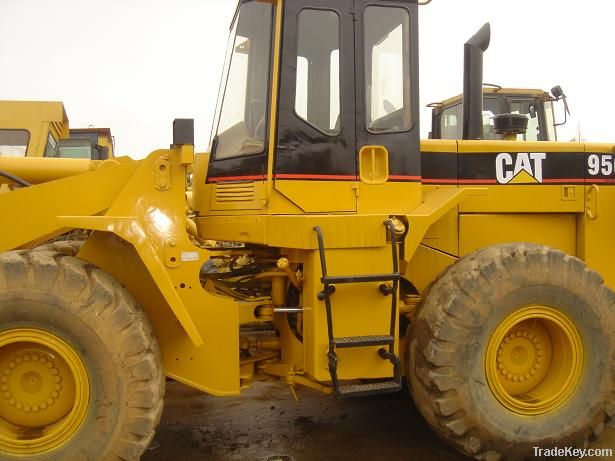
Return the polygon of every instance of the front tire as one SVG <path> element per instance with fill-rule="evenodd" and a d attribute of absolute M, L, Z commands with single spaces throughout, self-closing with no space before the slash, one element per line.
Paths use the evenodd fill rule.
<path fill-rule="evenodd" d="M 535 457 L 534 447 L 583 447 L 602 432 L 604 425 L 615 413 L 614 363 L 615 351 L 615 319 L 612 307 L 615 302 L 615 294 L 580 260 L 553 249 L 531 244 L 508 244 L 488 248 L 464 257 L 444 272 L 428 290 L 411 323 L 408 345 L 408 381 L 417 406 L 425 418 L 441 437 L 467 455 L 484 460 L 521 460 Z"/>
<path fill-rule="evenodd" d="M 0 459 L 8 460 L 53 461 L 108 461 L 112 460 L 137 461 L 150 442 L 160 418 L 163 404 L 164 384 L 159 347 L 146 316 L 126 289 L 106 273 L 82 260 L 61 254 L 37 249 L 0 254 L 0 391 Z"/>

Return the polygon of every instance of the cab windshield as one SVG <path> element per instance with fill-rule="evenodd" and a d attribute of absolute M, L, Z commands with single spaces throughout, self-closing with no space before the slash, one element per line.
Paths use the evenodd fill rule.
<path fill-rule="evenodd" d="M 59 142 L 55 157 L 60 158 L 92 159 L 92 145 L 89 139 L 61 139 Z"/>
<path fill-rule="evenodd" d="M 246 1 L 241 4 L 232 29 L 220 93 L 220 97 L 213 129 L 212 150 L 215 159 L 222 159 L 260 153 L 264 151 L 267 125 L 267 107 L 271 50 L 272 28 L 274 8 L 270 3 L 255 1 Z"/>

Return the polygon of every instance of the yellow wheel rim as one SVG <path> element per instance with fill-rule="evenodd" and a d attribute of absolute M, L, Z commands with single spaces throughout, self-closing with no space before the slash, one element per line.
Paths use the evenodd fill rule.
<path fill-rule="evenodd" d="M 538 415 L 554 410 L 564 403 L 573 393 L 580 380 L 584 355 L 582 343 L 576 328 L 564 314 L 551 308 L 540 306 L 531 306 L 512 313 L 497 327 L 488 344 L 486 354 L 486 374 L 489 387 L 499 402 L 513 412 L 523 415 Z"/>
<path fill-rule="evenodd" d="M 64 445 L 78 430 L 83 422 L 87 412 L 89 397 L 89 382 L 85 366 L 73 348 L 52 333 L 41 330 L 24 328 L 8 330 L 0 333 L 0 452 L 21 455 L 42 453 L 54 450 Z"/>

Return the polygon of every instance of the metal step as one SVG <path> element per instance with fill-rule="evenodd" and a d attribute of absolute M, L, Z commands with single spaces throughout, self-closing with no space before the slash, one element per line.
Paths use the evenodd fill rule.
<path fill-rule="evenodd" d="M 323 283 L 327 282 L 330 284 L 357 283 L 370 282 L 377 282 L 394 281 L 400 279 L 400 273 L 393 273 L 391 274 L 375 274 L 371 275 L 337 276 L 325 276 L 321 278 Z"/>
<path fill-rule="evenodd" d="M 339 396 L 343 398 L 347 398 L 381 394 L 399 392 L 403 386 L 394 381 L 384 381 L 386 382 L 381 382 L 365 384 L 345 385 L 340 386 L 339 391 Z"/>
<path fill-rule="evenodd" d="M 370 336 L 363 336 L 343 337 L 335 338 L 334 341 L 336 348 L 343 348 L 360 347 L 382 345 L 390 345 L 394 343 L 394 337 L 389 335 L 374 335 Z"/>

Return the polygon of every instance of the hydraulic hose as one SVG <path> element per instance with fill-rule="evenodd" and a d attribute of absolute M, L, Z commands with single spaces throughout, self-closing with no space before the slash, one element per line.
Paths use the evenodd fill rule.
<path fill-rule="evenodd" d="M 30 187 L 32 184 L 28 182 L 21 178 L 4 171 L 0 170 L 0 176 L 5 178 L 23 187 Z"/>

